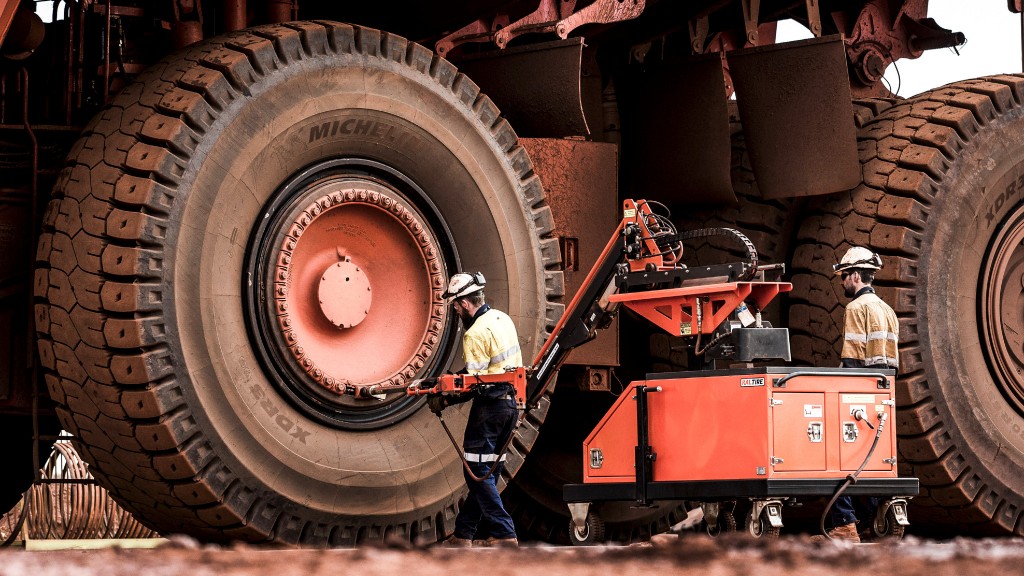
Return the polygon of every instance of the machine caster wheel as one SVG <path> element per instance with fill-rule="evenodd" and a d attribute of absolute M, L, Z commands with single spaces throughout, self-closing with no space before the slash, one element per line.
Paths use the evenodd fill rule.
<path fill-rule="evenodd" d="M 717 537 L 723 533 L 733 533 L 737 531 L 737 523 L 734 515 L 730 512 L 720 512 L 718 518 L 718 522 L 715 529 L 712 529 L 709 525 L 705 523 L 705 530 L 708 535 L 712 537 Z"/>
<path fill-rule="evenodd" d="M 872 525 L 872 535 L 878 539 L 886 539 L 899 540 L 903 538 L 906 527 L 898 523 L 893 509 L 889 507 L 884 514 L 877 515 Z"/>
<path fill-rule="evenodd" d="M 752 513 L 748 513 L 746 521 L 747 532 L 754 538 L 778 538 L 781 532 L 781 528 L 772 526 L 768 520 L 764 517 L 764 513 L 759 514 L 757 518 L 753 518 Z"/>
<path fill-rule="evenodd" d="M 569 536 L 572 544 L 578 546 L 591 546 L 599 544 L 603 542 L 605 538 L 605 526 L 603 521 L 596 513 L 590 512 L 587 515 L 584 525 L 581 529 L 576 527 L 575 523 L 570 518 L 569 525 Z"/>

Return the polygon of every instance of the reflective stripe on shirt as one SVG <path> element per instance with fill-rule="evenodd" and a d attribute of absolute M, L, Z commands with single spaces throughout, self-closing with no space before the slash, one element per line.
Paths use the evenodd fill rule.
<path fill-rule="evenodd" d="M 841 356 L 844 360 L 860 366 L 881 365 L 898 368 L 898 319 L 894 311 L 874 293 L 869 291 L 861 294 L 846 307 L 844 322 L 844 341 Z"/>
<path fill-rule="evenodd" d="M 463 337 L 463 351 L 467 371 L 476 374 L 492 374 L 503 373 L 506 369 L 522 366 L 522 356 L 517 333 L 514 324 L 508 315 L 495 309 L 490 309 L 476 318 Z"/>

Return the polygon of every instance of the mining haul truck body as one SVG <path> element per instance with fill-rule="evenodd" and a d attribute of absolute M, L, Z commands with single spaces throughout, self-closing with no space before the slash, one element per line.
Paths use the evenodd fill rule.
<path fill-rule="evenodd" d="M 794 365 L 837 366 L 844 303 L 830 268 L 851 244 L 868 247 L 886 260 L 875 286 L 902 319 L 895 422 L 901 475 L 920 478 L 921 493 L 910 506 L 916 529 L 943 534 L 1024 533 L 1024 195 L 1024 78 L 1012 75 L 966 80 L 902 100 L 887 92 L 881 75 L 893 61 L 964 42 L 963 36 L 928 18 L 926 0 L 822 1 L 613 0 L 453 1 L 409 4 L 262 0 L 60 1 L 41 19 L 33 1 L 0 0 L 0 237 L 0 367 L 0 418 L 7 472 L 0 482 L 0 507 L 11 506 L 33 479 L 33 453 L 66 429 L 100 484 L 147 526 L 206 539 L 338 546 L 395 537 L 432 542 L 450 534 L 465 488 L 458 459 L 421 397 L 356 395 L 344 391 L 411 382 L 461 366 L 457 321 L 440 296 L 451 273 L 482 270 L 489 301 L 516 321 L 525 358 L 537 353 L 614 228 L 621 197 L 644 197 L 669 207 L 678 228 L 732 227 L 749 235 L 764 261 L 786 263 L 794 290 L 765 314 L 791 330 Z M 623 386 L 647 373 L 697 369 L 687 344 L 626 317 L 571 354 L 551 388 L 517 431 L 500 485 L 523 538 L 568 542 L 562 485 L 581 482 L 581 444 Z M 610 539 L 639 538 L 682 520 L 689 504 L 670 500 L 653 509 L 598 503 Z M 710 237 L 683 259 L 688 267 L 730 261 L 739 248 Z M 776 23 L 787 18 L 804 24 L 814 39 L 776 44 Z M 458 427 L 466 416 L 453 408 L 445 417 Z"/>

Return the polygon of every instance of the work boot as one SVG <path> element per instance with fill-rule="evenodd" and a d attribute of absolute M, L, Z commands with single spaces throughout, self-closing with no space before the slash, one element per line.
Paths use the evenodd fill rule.
<path fill-rule="evenodd" d="M 823 542 L 831 540 L 836 541 L 845 541 L 853 543 L 860 543 L 861 541 L 856 528 L 856 523 L 850 523 L 845 525 L 839 526 L 827 531 L 829 538 L 822 535 L 816 535 L 811 537 L 811 542 Z"/>
<path fill-rule="evenodd" d="M 473 541 L 469 539 L 460 538 L 453 535 L 447 539 L 441 542 L 441 547 L 454 548 L 467 548 L 472 547 Z"/>
<path fill-rule="evenodd" d="M 484 547 L 509 548 L 516 548 L 519 546 L 517 538 L 515 537 L 502 538 L 488 537 L 484 542 Z"/>

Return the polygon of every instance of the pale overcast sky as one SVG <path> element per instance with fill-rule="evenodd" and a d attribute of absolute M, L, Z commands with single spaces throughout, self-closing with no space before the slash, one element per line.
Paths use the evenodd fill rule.
<path fill-rule="evenodd" d="M 886 79 L 890 82 L 892 90 L 905 97 L 912 96 L 926 90 L 959 80 L 994 74 L 1022 72 L 1020 15 L 1008 12 L 1006 0 L 930 0 L 928 13 L 941 27 L 965 33 L 968 42 L 959 49 L 959 56 L 950 49 L 928 51 L 920 58 L 913 60 L 898 60 L 899 80 L 892 66 L 887 70 Z M 806 29 L 790 20 L 780 24 L 778 42 L 810 37 Z"/>

